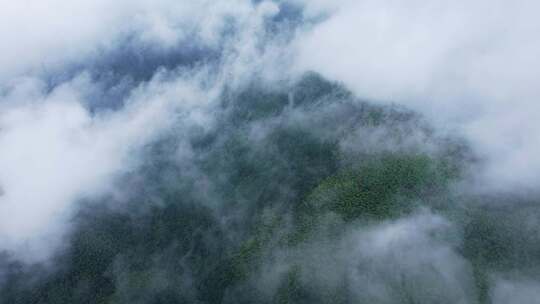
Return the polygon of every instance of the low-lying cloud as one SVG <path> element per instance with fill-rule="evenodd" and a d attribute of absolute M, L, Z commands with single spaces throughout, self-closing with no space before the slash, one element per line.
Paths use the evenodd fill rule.
<path fill-rule="evenodd" d="M 441 1 L 426 2 L 368 1 L 339 1 L 331 7 L 322 8 L 322 12 L 330 12 L 325 20 L 309 29 L 297 42 L 299 51 L 297 64 L 299 68 L 315 70 L 330 78 L 343 82 L 358 95 L 375 100 L 402 103 L 425 114 L 428 118 L 465 135 L 472 143 L 479 154 L 488 161 L 487 168 L 478 174 L 481 183 L 488 184 L 489 189 L 536 189 L 540 162 L 537 156 L 540 145 L 537 139 L 540 131 L 534 118 L 540 110 L 537 104 L 540 93 L 536 81 L 538 77 L 540 42 L 535 38 L 540 30 L 540 25 L 534 12 L 539 8 L 535 1 L 522 1 L 511 3 L 504 1 L 447 2 Z"/>

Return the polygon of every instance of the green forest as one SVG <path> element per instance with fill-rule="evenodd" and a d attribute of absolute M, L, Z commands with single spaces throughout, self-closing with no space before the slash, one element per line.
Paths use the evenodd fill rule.
<path fill-rule="evenodd" d="M 490 200 L 515 201 L 520 198 L 483 197 L 460 192 L 454 187 L 466 174 L 465 168 L 477 162 L 465 141 L 438 133 L 418 114 L 399 106 L 374 104 L 356 97 L 340 84 L 328 81 L 312 72 L 291 84 L 269 89 L 256 81 L 238 90 L 224 90 L 214 114 L 217 124 L 209 130 L 191 129 L 187 138 L 180 138 L 185 132 L 168 132 L 144 147 L 142 166 L 119 177 L 117 188 L 128 194 L 120 201 L 112 196 L 79 202 L 83 206 L 72 219 L 75 227 L 66 238 L 68 245 L 54 256 L 54 269 L 39 263 L 31 265 L 23 264 L 7 253 L 0 255 L 0 267 L 6 271 L 0 278 L 0 303 L 10 304 L 27 303 L 296 303 L 455 303 L 461 298 L 476 303 L 489 303 L 490 273 L 512 269 L 532 271 L 539 261 L 540 247 L 531 242 L 536 236 L 524 233 L 518 224 L 526 214 L 536 214 L 537 207 L 522 201 L 519 208 L 481 204 Z M 366 231 L 416 216 L 421 218 L 426 215 L 444 220 L 444 227 L 427 228 L 425 237 L 429 243 L 450 245 L 414 248 L 414 240 L 388 261 L 410 258 L 418 272 L 396 267 L 390 273 L 386 264 L 370 256 L 369 242 L 353 239 L 354 231 Z M 426 259 L 410 257 L 411 252 L 423 250 L 448 250 L 464 269 L 465 279 L 472 282 L 470 289 L 445 291 L 461 285 L 446 276 L 428 254 Z M 380 297 L 372 284 L 364 291 L 357 289 L 353 273 L 363 267 L 363 273 L 370 273 L 373 281 L 384 280 L 386 297 Z M 350 262 L 351 249 L 367 253 L 359 265 Z M 190 152 L 181 157 L 178 152 L 188 140 Z M 462 202 L 477 201 L 473 206 Z"/>

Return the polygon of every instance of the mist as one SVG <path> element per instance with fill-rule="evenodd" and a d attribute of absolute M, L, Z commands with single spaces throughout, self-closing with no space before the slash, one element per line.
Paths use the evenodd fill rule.
<path fill-rule="evenodd" d="M 537 55 L 540 45 L 535 37 L 540 28 L 534 13 L 539 6 L 533 1 L 520 1 L 514 4 L 503 1 L 477 1 L 473 3 L 436 1 L 429 3 L 418 1 L 399 3 L 395 1 L 338 1 L 333 13 L 324 21 L 310 29 L 297 43 L 299 48 L 298 65 L 300 69 L 316 70 L 331 79 L 341 81 L 360 96 L 376 100 L 400 103 L 419 111 L 438 124 L 466 136 L 478 152 L 487 161 L 486 166 L 478 176 L 480 185 L 491 191 L 498 189 L 512 190 L 518 188 L 523 191 L 536 189 L 538 159 L 537 125 L 533 118 L 538 112 L 537 102 L 539 94 L 536 84 L 538 62 Z"/>
<path fill-rule="evenodd" d="M 264 0 L 202 1 L 17 1 L 0 1 L 0 155 L 0 303 L 537 303 L 540 283 L 540 197 L 537 190 L 539 162 L 537 87 L 540 23 L 534 14 L 540 6 L 532 1 L 425 2 Z"/>

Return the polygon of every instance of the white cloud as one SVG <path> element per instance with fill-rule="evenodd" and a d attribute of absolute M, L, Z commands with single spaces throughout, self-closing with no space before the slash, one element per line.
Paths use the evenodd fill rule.
<path fill-rule="evenodd" d="M 137 150 L 175 122 L 175 132 L 188 132 L 193 124 L 207 129 L 212 123 L 210 107 L 223 83 L 242 82 L 251 75 L 255 65 L 263 65 L 267 61 L 258 48 L 263 32 L 263 20 L 279 13 L 279 8 L 267 0 L 256 5 L 249 0 L 177 1 L 168 0 L 73 1 L 61 0 L 39 1 L 30 0 L 16 1 L 0 0 L 0 35 L 3 39 L 0 54 L 0 158 L 0 249 L 17 253 L 23 259 L 30 261 L 46 259 L 61 243 L 62 238 L 69 229 L 67 222 L 76 207 L 75 202 L 79 199 L 107 192 L 113 178 L 137 165 Z M 116 47 L 123 37 L 131 36 L 143 48 L 165 49 L 184 44 L 199 44 L 204 47 L 219 48 L 226 55 L 221 72 L 211 75 L 204 66 L 193 70 L 171 72 L 157 71 L 152 80 L 130 91 L 123 107 L 116 111 L 100 111 L 92 114 L 86 107 L 103 88 L 84 73 L 73 79 L 50 90 L 39 76 L 42 71 L 60 71 L 74 63 L 83 63 Z M 223 33 L 233 22 L 239 31 L 223 45 Z"/>
<path fill-rule="evenodd" d="M 540 51 L 540 22 L 536 15 L 540 5 L 534 1 L 427 1 L 362 0 L 358 1 L 340 1 L 328 10 L 329 18 L 299 36 L 297 41 L 298 55 L 297 68 L 316 70 L 326 76 L 343 82 L 361 97 L 403 103 L 422 112 L 441 125 L 461 131 L 472 141 L 477 152 L 489 161 L 488 166 L 480 175 L 482 181 L 498 188 L 536 187 L 540 178 L 540 126 L 535 118 L 540 114 L 540 88 L 536 83 L 540 75 L 540 59 L 537 55 Z"/>
<path fill-rule="evenodd" d="M 45 259 L 59 245 L 66 230 L 66 223 L 73 211 L 73 204 L 79 199 L 108 192 L 112 180 L 116 175 L 134 168 L 137 164 L 136 151 L 160 132 L 170 126 L 177 115 L 187 115 L 184 119 L 185 123 L 207 126 L 211 123 L 205 115 L 204 107 L 210 99 L 209 95 L 203 94 L 195 84 L 180 78 L 174 81 L 164 82 L 157 75 L 154 81 L 134 91 L 125 108 L 116 112 L 105 112 L 93 115 L 84 107 L 80 92 L 92 89 L 92 84 L 84 75 L 59 87 L 48 94 L 40 95 L 39 80 L 30 80 L 17 86 L 12 94 L 0 101 L 0 181 L 3 193 L 0 197 L 0 248 L 15 252 L 28 261 Z"/>
<path fill-rule="evenodd" d="M 345 242 L 349 243 L 347 257 L 350 283 L 354 295 L 360 302 L 383 303 L 399 303 L 407 299 L 422 303 L 470 303 L 474 296 L 472 285 L 471 272 L 468 264 L 455 250 L 458 240 L 455 228 L 442 217 L 424 211 L 418 214 L 392 222 L 383 223 L 372 228 L 353 232 Z"/>
<path fill-rule="evenodd" d="M 401 303 L 405 302 L 424 303 L 474 303 L 476 292 L 470 264 L 458 251 L 461 240 L 459 228 L 443 217 L 426 210 L 419 210 L 418 212 L 397 220 L 389 220 L 370 225 L 366 225 L 358 222 L 348 226 L 347 231 L 341 236 L 331 233 L 325 238 L 325 232 L 318 233 L 313 242 L 308 242 L 295 249 L 285 251 L 275 259 L 269 258 L 269 263 L 261 272 L 261 289 L 272 294 L 279 285 L 279 279 L 294 265 L 301 265 L 301 282 L 321 298 L 331 296 L 337 291 L 351 301 L 361 303 Z M 336 219 L 330 216 L 326 219 L 336 224 Z"/>
<path fill-rule="evenodd" d="M 121 38 L 130 34 L 148 47 L 159 49 L 172 47 L 180 43 L 198 43 L 216 48 L 229 21 L 248 19 L 256 8 L 247 0 L 190 1 L 154 0 L 117 1 L 91 0 L 82 1 L 54 0 L 45 1 L 27 0 L 18 1 L 0 0 L 0 37 L 2 37 L 2 47 L 0 51 L 0 81 L 6 81 L 16 76 L 59 69 L 68 64 L 77 63 L 104 50 L 114 47 Z M 195 42 L 192 36 L 198 37 Z"/>

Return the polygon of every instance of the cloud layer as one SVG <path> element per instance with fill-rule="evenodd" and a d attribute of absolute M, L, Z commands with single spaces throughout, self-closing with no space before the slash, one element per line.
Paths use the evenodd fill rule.
<path fill-rule="evenodd" d="M 57 0 L 40 3 L 28 1 L 6 3 L 0 17 L 5 25 L 1 27 L 5 43 L 0 53 L 1 79 L 4 84 L 0 98 L 0 184 L 3 192 L 0 198 L 0 248 L 27 254 L 23 258 L 43 260 L 60 243 L 75 202 L 89 196 L 102 195 L 113 190 L 107 188 L 116 177 L 135 168 L 138 162 L 137 151 L 153 140 L 177 117 L 208 127 L 209 121 L 198 110 L 214 100 L 216 92 L 226 82 L 245 82 L 253 73 L 253 61 L 264 62 L 263 52 L 257 49 L 264 20 L 280 12 L 277 5 L 267 2 L 255 5 L 247 1 L 204 1 L 196 4 L 173 1 L 147 1 L 123 2 L 89 1 L 77 3 Z M 163 68 L 146 61 L 145 57 L 174 57 L 178 49 L 193 49 L 212 65 L 193 66 L 189 60 Z M 142 68 L 150 67 L 148 80 L 132 78 L 135 68 L 128 60 L 118 71 L 107 69 L 122 60 L 122 50 L 126 44 L 137 50 L 135 56 L 142 58 L 138 63 Z M 216 64 L 212 58 L 214 53 L 222 59 Z M 121 105 L 118 111 L 107 110 Z"/>
<path fill-rule="evenodd" d="M 487 162 L 487 168 L 478 174 L 482 183 L 488 183 L 490 189 L 536 189 L 540 164 L 538 156 L 540 130 L 534 118 L 539 114 L 538 100 L 540 92 L 536 84 L 540 62 L 536 54 L 540 51 L 540 42 L 535 38 L 540 30 L 540 23 L 534 13 L 539 7 L 535 1 L 521 1 L 514 3 L 503 1 L 448 2 L 442 1 L 425 2 L 367 1 L 342 1 L 322 9 L 330 13 L 327 19 L 311 28 L 297 40 L 299 51 L 297 63 L 300 69 L 316 70 L 333 79 L 341 81 L 359 95 L 371 99 L 405 104 L 421 112 L 440 125 L 461 132 L 471 141 L 477 151 Z"/>

